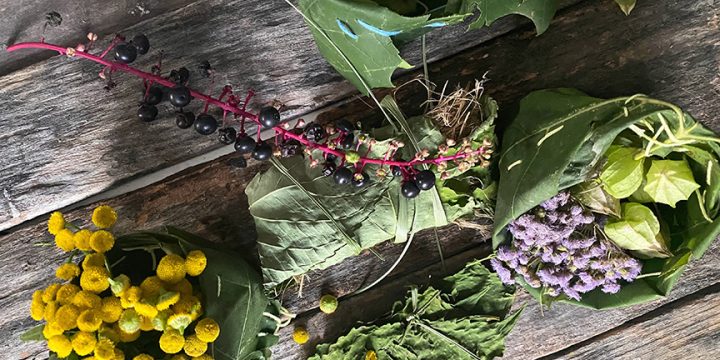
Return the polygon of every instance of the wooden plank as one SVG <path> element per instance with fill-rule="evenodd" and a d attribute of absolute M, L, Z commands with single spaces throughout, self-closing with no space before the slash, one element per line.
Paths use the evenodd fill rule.
<path fill-rule="evenodd" d="M 565 359 L 653 359 L 664 360 L 689 358 L 696 359 L 720 359 L 720 346 L 718 346 L 718 337 L 720 333 L 720 285 L 715 285 L 668 304 L 596 337 L 574 349 L 555 354 L 547 359 L 560 356 Z"/>
<path fill-rule="evenodd" d="M 184 6 L 197 0 L 173 0 L 109 1 L 67 0 L 62 1 L 48 0 L 32 0 L 30 1 L 5 1 L 0 4 L 0 13 L 6 16 L 0 24 L 0 58 L 0 76 L 4 75 L 50 57 L 53 53 L 18 54 L 4 53 L 5 46 L 21 41 L 37 41 L 44 36 L 46 41 L 52 43 L 71 44 L 85 41 L 85 35 L 89 30 L 99 34 L 110 34 L 151 18 Z M 46 26 L 46 14 L 52 11 L 59 13 L 63 19 L 58 27 Z"/>
<path fill-rule="evenodd" d="M 55 57 L 47 61 L 0 77 L 0 120 L 8 131 L 0 135 L 3 146 L 0 150 L 0 231 L 52 210 L 66 206 L 107 189 L 120 182 L 197 156 L 219 147 L 216 136 L 202 137 L 191 130 L 180 130 L 175 127 L 173 110 L 169 104 L 160 105 L 160 119 L 149 125 L 138 121 L 135 115 L 141 92 L 139 81 L 122 75 L 115 76 L 122 83 L 109 94 L 102 93 L 103 82 L 95 77 L 100 68 L 94 64 L 64 57 Z M 237 1 L 207 0 L 162 14 L 127 29 L 127 33 L 145 32 L 151 41 L 153 51 L 134 64 L 147 70 L 156 60 L 155 55 L 161 48 L 165 53 L 165 71 L 185 65 L 194 70 L 201 61 L 209 60 L 218 73 L 213 91 L 216 95 L 225 84 L 230 83 L 240 92 L 252 87 L 258 94 L 253 109 L 277 99 L 287 107 L 283 115 L 286 119 L 344 99 L 357 92 L 333 70 L 319 54 L 301 17 L 282 1 Z M 443 58 L 504 33 L 527 22 L 510 17 L 491 29 L 482 29 L 461 35 L 464 25 L 432 33 L 428 51 L 430 60 Z M 407 45 L 408 58 L 417 64 L 420 46 L 417 41 Z M 201 89 L 211 88 L 206 80 L 192 80 L 192 86 Z M 202 105 L 196 102 L 188 108 L 196 112 Z M 568 5 L 581 0 L 567 0 Z M 99 43 L 107 43 L 110 38 L 105 38 Z"/>

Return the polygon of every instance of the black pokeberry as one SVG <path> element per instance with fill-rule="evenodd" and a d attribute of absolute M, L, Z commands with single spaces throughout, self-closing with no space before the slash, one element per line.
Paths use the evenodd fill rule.
<path fill-rule="evenodd" d="M 188 81 L 190 77 L 190 73 L 188 69 L 184 67 L 182 67 L 176 70 L 172 70 L 169 76 L 169 79 L 174 82 L 178 84 L 184 84 Z"/>
<path fill-rule="evenodd" d="M 251 137 L 244 133 L 241 133 L 237 138 L 234 146 L 236 151 L 242 154 L 251 153 L 257 145 L 255 140 Z"/>
<path fill-rule="evenodd" d="M 265 128 L 270 128 L 274 127 L 278 125 L 280 121 L 280 115 L 278 110 L 275 107 L 269 106 L 261 109 L 258 118 L 261 125 Z"/>
<path fill-rule="evenodd" d="M 364 172 L 354 174 L 353 176 L 352 183 L 355 187 L 359 187 L 357 188 L 363 187 L 368 184 L 370 180 L 369 176 L 366 172 L 362 171 Z"/>
<path fill-rule="evenodd" d="M 401 192 L 404 197 L 410 199 L 417 197 L 420 192 L 420 190 L 416 184 L 412 181 L 407 181 L 402 184 L 401 188 Z"/>
<path fill-rule="evenodd" d="M 158 110 L 156 106 L 147 104 L 142 104 L 139 108 L 137 114 L 139 119 L 145 122 L 150 122 L 156 119 L 156 118 L 158 114 Z"/>
<path fill-rule="evenodd" d="M 336 169 L 336 164 L 333 162 L 325 162 L 322 171 L 322 175 L 326 177 L 333 175 Z"/>
<path fill-rule="evenodd" d="M 392 167 L 391 165 L 391 170 L 392 176 L 397 177 L 402 176 L 403 174 L 402 168 L 399 166 L 393 165 Z"/>
<path fill-rule="evenodd" d="M 148 38 L 143 34 L 139 34 L 135 36 L 134 36 L 130 43 L 134 46 L 138 54 L 142 55 L 146 54 L 149 50 L 150 46 Z"/>
<path fill-rule="evenodd" d="M 149 90 L 148 89 L 147 94 L 144 99 L 144 103 L 150 105 L 156 105 L 160 103 L 163 99 L 164 95 L 164 92 L 162 88 L 158 86 L 151 86 Z"/>
<path fill-rule="evenodd" d="M 252 157 L 257 160 L 262 161 L 267 160 L 271 158 L 273 154 L 273 150 L 271 145 L 265 142 L 259 142 L 255 147 L 252 152 Z"/>
<path fill-rule="evenodd" d="M 190 128 L 193 124 L 195 120 L 195 116 L 194 113 L 186 111 L 178 111 L 176 114 L 176 124 L 179 128 L 184 129 Z"/>
<path fill-rule="evenodd" d="M 339 146 L 344 149 L 348 149 L 352 148 L 355 142 L 354 134 L 352 133 L 346 133 L 340 142 Z"/>
<path fill-rule="evenodd" d="M 218 126 L 217 120 L 211 114 L 203 113 L 198 116 L 194 124 L 194 127 L 197 132 L 202 135 L 209 135 L 215 132 Z"/>
<path fill-rule="evenodd" d="M 418 187 L 422 190 L 428 190 L 434 187 L 436 179 L 435 174 L 430 170 L 423 170 L 415 175 L 415 182 Z"/>
<path fill-rule="evenodd" d="M 349 121 L 345 119 L 341 119 L 341 120 L 336 121 L 335 126 L 336 129 L 344 132 L 349 133 L 353 132 L 355 130 L 355 126 Z"/>
<path fill-rule="evenodd" d="M 177 85 L 169 91 L 169 100 L 172 105 L 178 107 L 183 107 L 189 104 L 192 99 L 190 91 L 187 87 L 181 85 Z"/>
<path fill-rule="evenodd" d="M 121 42 L 115 46 L 114 50 L 114 54 L 115 60 L 127 64 L 132 63 L 137 57 L 137 49 L 133 46 L 125 42 Z"/>
<path fill-rule="evenodd" d="M 333 176 L 334 181 L 338 184 L 341 185 L 345 185 L 350 184 L 353 178 L 353 173 L 349 168 L 345 167 L 341 167 L 336 170 Z"/>
<path fill-rule="evenodd" d="M 313 142 L 318 143 L 325 139 L 326 133 L 324 127 L 319 124 L 315 123 L 309 123 L 304 129 L 305 136 L 307 140 Z"/>
<path fill-rule="evenodd" d="M 222 143 L 227 145 L 232 144 L 235 142 L 237 135 L 235 128 L 231 127 L 226 127 L 219 129 L 219 141 Z"/>

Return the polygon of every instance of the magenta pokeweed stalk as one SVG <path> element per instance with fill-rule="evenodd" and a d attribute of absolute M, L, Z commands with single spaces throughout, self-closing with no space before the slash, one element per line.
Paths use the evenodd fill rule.
<path fill-rule="evenodd" d="M 242 154 L 250 154 L 254 159 L 262 161 L 285 154 L 279 148 L 283 144 L 293 141 L 303 147 L 312 167 L 319 166 L 321 159 L 314 159 L 311 152 L 318 150 L 322 152 L 324 164 L 323 174 L 334 178 L 339 185 L 350 184 L 361 187 L 369 182 L 368 174 L 364 171 L 365 165 L 380 165 L 375 174 L 381 178 L 390 173 L 403 179 L 402 194 L 410 199 L 417 196 L 420 190 L 427 190 L 435 186 L 435 173 L 429 170 L 419 170 L 415 167 L 425 165 L 436 165 L 442 177 L 448 176 L 444 173 L 448 163 L 455 163 L 461 171 L 477 163 L 486 164 L 492 150 L 492 143 L 486 140 L 478 149 L 473 149 L 470 141 L 466 141 L 454 154 L 450 154 L 450 148 L 456 145 L 454 140 L 447 139 L 447 145 L 438 146 L 438 156 L 430 156 L 429 149 L 422 149 L 410 160 L 397 159 L 396 152 L 405 145 L 401 141 L 391 140 L 388 152 L 380 158 L 372 158 L 369 153 L 376 141 L 363 134 L 356 135 L 355 126 L 347 120 L 338 120 L 335 125 L 322 126 L 316 123 L 305 124 L 301 118 L 293 127 L 288 123 L 282 123 L 278 109 L 273 106 L 264 106 L 257 115 L 246 108 L 255 94 L 251 89 L 243 98 L 235 93 L 230 85 L 225 85 L 217 99 L 187 86 L 190 74 L 185 67 L 173 71 L 166 77 L 161 76 L 162 66 L 162 53 L 150 72 L 143 71 L 129 65 L 140 55 L 146 54 L 150 47 L 147 37 L 141 33 L 128 42 L 122 35 L 117 35 L 99 55 L 90 54 L 98 36 L 89 32 L 87 43 L 71 47 L 64 47 L 43 42 L 25 42 L 12 45 L 6 49 L 10 52 L 25 49 L 46 49 L 71 57 L 78 57 L 104 65 L 98 76 L 107 81 L 107 88 L 115 87 L 111 74 L 119 71 L 135 75 L 143 80 L 144 96 L 138 110 L 138 119 L 148 122 L 155 120 L 158 114 L 157 106 L 167 94 L 170 103 L 177 108 L 176 124 L 181 128 L 194 127 L 197 132 L 207 136 L 218 130 L 218 121 L 207 112 L 211 105 L 219 108 L 223 111 L 219 135 L 222 143 L 235 145 L 235 149 Z M 195 98 L 205 103 L 201 112 L 196 118 L 194 113 L 182 110 Z M 274 131 L 274 146 L 260 138 L 261 128 Z M 246 132 L 246 121 L 251 121 L 258 126 L 256 137 L 252 138 Z M 112 51 L 115 61 L 105 58 Z M 233 125 L 240 127 L 238 134 Z M 367 148 L 361 153 L 361 145 Z M 354 166 L 353 171 L 346 165 Z"/>

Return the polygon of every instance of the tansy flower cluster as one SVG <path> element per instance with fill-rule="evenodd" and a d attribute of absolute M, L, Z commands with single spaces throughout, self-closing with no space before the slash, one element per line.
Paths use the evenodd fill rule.
<path fill-rule="evenodd" d="M 220 330 L 218 323 L 209 318 L 200 319 L 203 313 L 201 294 L 195 290 L 186 276 L 198 276 L 205 270 L 207 260 L 203 252 L 198 250 L 190 251 L 185 258 L 175 254 L 166 254 L 158 263 L 155 274 L 147 277 L 139 284 L 133 285 L 126 274 L 113 275 L 110 266 L 106 260 L 105 253 L 113 248 L 116 239 L 109 230 L 117 220 L 117 213 L 110 206 L 100 206 L 93 211 L 92 221 L 98 230 L 79 229 L 65 220 L 64 216 L 58 212 L 51 214 L 48 224 L 48 231 L 55 236 L 55 243 L 61 250 L 72 253 L 67 262 L 57 268 L 55 274 L 60 281 L 33 293 L 30 310 L 31 316 L 36 321 L 45 321 L 42 333 L 47 342 L 49 350 L 64 358 L 74 353 L 84 359 L 111 360 L 125 360 L 125 349 L 133 349 L 136 354 L 140 343 L 133 344 L 146 332 L 162 332 L 156 346 L 171 359 L 191 359 L 212 360 L 211 356 L 207 353 L 208 345 L 218 338 Z M 132 360 L 151 360 L 155 358 L 142 352 Z M 72 258 L 81 251 L 85 256 L 80 264 L 73 263 Z"/>

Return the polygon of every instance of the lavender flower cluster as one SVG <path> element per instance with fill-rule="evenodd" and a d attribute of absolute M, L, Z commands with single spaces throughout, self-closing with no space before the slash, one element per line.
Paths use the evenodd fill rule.
<path fill-rule="evenodd" d="M 531 286 L 535 288 L 543 287 L 549 296 L 556 297 L 563 294 L 572 299 L 581 300 L 581 294 L 600 288 L 604 293 L 617 293 L 620 289 L 620 280 L 631 282 L 640 274 L 642 265 L 638 260 L 630 257 L 595 231 L 596 225 L 601 228 L 607 217 L 601 215 L 596 215 L 586 210 L 570 196 L 569 192 L 562 192 L 519 217 L 507 226 L 513 237 L 512 244 L 498 247 L 497 256 L 491 260 L 491 264 L 504 284 L 513 284 L 515 276 L 521 276 Z"/>

